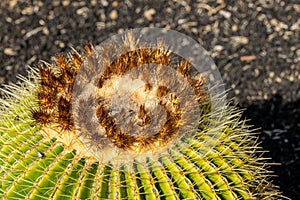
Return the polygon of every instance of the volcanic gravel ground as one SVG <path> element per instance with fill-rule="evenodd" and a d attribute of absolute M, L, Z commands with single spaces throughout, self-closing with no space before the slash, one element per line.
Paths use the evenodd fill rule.
<path fill-rule="evenodd" d="M 264 149 L 270 151 L 267 155 L 272 158 L 269 162 L 282 163 L 271 168 L 279 176 L 273 178 L 275 184 L 279 185 L 284 195 L 293 199 L 300 199 L 300 63 L 300 0 L 239 0 L 165 1 L 158 0 L 150 1 L 136 1 L 128 0 L 122 1 L 92 0 L 88 3 L 84 1 L 49 1 L 1 0 L 0 8 L 0 83 L 17 83 L 16 74 L 26 75 L 26 70 L 29 66 L 37 66 L 40 60 L 51 61 L 51 57 L 61 52 L 69 51 L 71 47 L 75 47 L 91 42 L 96 45 L 110 36 L 130 28 L 143 27 L 158 27 L 169 28 L 183 33 L 197 40 L 210 54 L 219 68 L 226 87 L 229 91 L 229 98 L 233 99 L 233 104 L 245 109 L 244 116 L 250 119 L 249 124 L 254 124 L 255 128 L 260 128 L 260 140 Z"/>

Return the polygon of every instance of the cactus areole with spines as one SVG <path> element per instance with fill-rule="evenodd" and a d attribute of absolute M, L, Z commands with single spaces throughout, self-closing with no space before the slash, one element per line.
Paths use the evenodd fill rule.
<path fill-rule="evenodd" d="M 0 184 L 0 199 L 147 199 L 266 199 L 279 199 L 283 198 L 277 188 L 269 182 L 270 173 L 267 169 L 267 164 L 257 143 L 257 136 L 241 118 L 241 112 L 228 104 L 220 75 L 212 60 L 201 46 L 189 37 L 172 30 L 150 28 L 134 29 L 112 37 L 97 45 L 88 44 L 78 52 L 74 49 L 67 55 L 58 54 L 53 63 L 42 62 L 37 68 L 30 68 L 28 78 L 20 77 L 22 84 L 5 86 L 6 96 L 0 100 Z"/>

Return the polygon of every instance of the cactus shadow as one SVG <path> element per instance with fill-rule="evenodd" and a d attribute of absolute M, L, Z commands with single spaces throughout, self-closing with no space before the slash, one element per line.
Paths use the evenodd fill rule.
<path fill-rule="evenodd" d="M 273 159 L 268 162 L 275 163 L 281 163 L 278 165 L 272 165 L 270 169 L 278 176 L 272 177 L 273 183 L 279 186 L 284 195 L 292 199 L 296 199 L 300 197 L 300 99 L 293 102 L 284 102 L 283 98 L 279 95 L 274 95 L 270 100 L 255 102 L 244 109 L 243 117 L 250 119 L 247 123 L 254 126 L 255 128 L 259 128 L 259 140 L 264 150 L 267 150 L 266 156 Z"/>

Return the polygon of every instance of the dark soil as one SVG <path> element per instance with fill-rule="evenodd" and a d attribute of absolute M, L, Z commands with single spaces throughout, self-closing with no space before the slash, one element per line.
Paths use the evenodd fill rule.
<path fill-rule="evenodd" d="M 300 0 L 259 0 L 255 1 L 233 0 L 209 0 L 197 1 L 191 0 L 163 1 L 159 0 L 145 1 L 139 0 L 135 1 L 129 0 L 124 1 L 92 0 L 90 2 L 65 0 L 61 1 L 21 0 L 1 0 L 0 8 L 0 83 L 17 83 L 16 74 L 26 75 L 27 66 L 37 66 L 40 60 L 50 61 L 53 56 L 89 42 L 96 44 L 114 34 L 119 33 L 129 28 L 144 27 L 166 27 L 184 33 L 196 40 L 208 50 L 218 67 L 234 104 L 245 109 L 245 117 L 250 118 L 249 123 L 261 128 L 260 140 L 264 149 L 269 150 L 270 162 L 282 164 L 271 167 L 279 177 L 274 177 L 274 183 L 279 185 L 284 195 L 293 199 L 300 199 L 300 62 Z"/>

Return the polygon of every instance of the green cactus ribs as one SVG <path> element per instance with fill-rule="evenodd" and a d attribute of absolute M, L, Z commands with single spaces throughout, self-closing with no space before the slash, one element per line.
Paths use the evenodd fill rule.
<path fill-rule="evenodd" d="M 224 100 L 224 93 L 209 97 L 210 92 L 205 77 L 194 72 L 193 66 L 190 61 L 172 52 L 170 47 L 160 41 L 141 47 L 133 36 L 128 33 L 120 45 L 106 46 L 99 50 L 97 46 L 87 45 L 81 53 L 73 50 L 67 55 L 57 55 L 54 63 L 44 63 L 37 69 L 30 68 L 28 78 L 20 77 L 22 84 L 6 86 L 6 97 L 1 99 L 0 122 L 0 199 L 134 199 L 138 200 L 175 199 L 281 199 L 280 191 L 267 180 L 270 173 L 267 169 L 267 164 L 256 141 L 256 135 L 241 117 L 241 112 L 227 104 L 218 104 L 212 109 L 212 102 Z M 121 49 L 123 53 L 116 57 L 110 56 L 116 49 Z"/>

